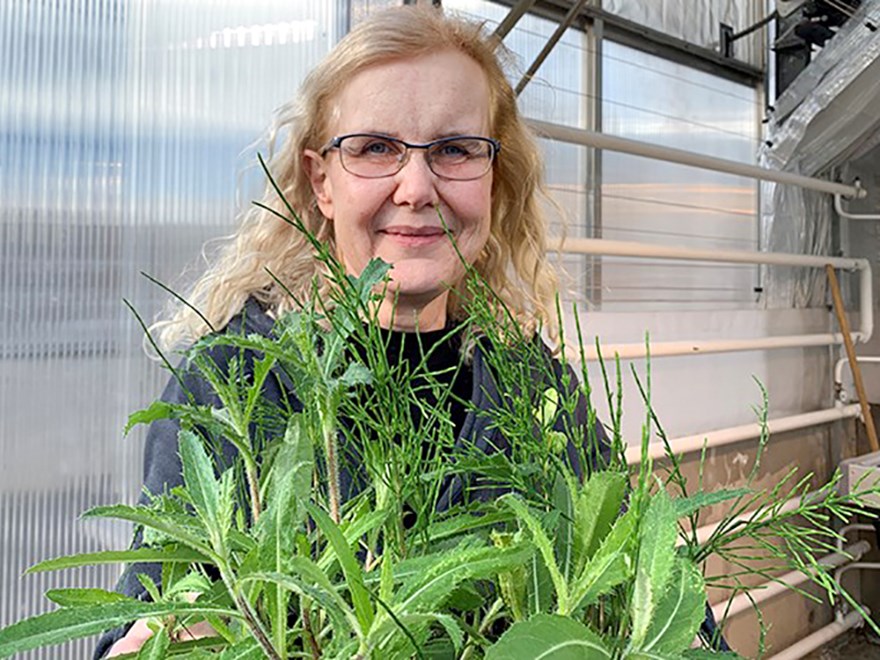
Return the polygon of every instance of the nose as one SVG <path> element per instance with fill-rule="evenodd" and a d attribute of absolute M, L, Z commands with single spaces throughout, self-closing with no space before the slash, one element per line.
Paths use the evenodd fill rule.
<path fill-rule="evenodd" d="M 408 206 L 415 210 L 428 206 L 436 206 L 439 202 L 439 195 L 436 188 L 436 177 L 428 166 L 425 152 L 421 150 L 411 150 L 406 161 L 401 169 L 394 177 L 396 185 L 392 198 L 393 202 L 398 205 Z"/>

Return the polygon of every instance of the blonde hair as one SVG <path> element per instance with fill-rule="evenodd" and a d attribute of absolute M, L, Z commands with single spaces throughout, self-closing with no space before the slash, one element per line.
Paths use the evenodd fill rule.
<path fill-rule="evenodd" d="M 298 98 L 279 109 L 268 137 L 272 146 L 283 133 L 281 147 L 270 155 L 268 166 L 283 195 L 297 212 L 306 228 L 335 252 L 332 223 L 326 222 L 318 209 L 302 158 L 305 149 L 318 151 L 331 136 L 326 134 L 332 104 L 349 81 L 363 69 L 391 60 L 415 57 L 445 49 L 455 49 L 477 61 L 486 76 L 490 92 L 490 132 L 503 145 L 493 173 L 490 238 L 473 267 L 514 315 L 524 332 L 530 336 L 540 324 L 555 337 L 556 315 L 551 311 L 558 281 L 546 255 L 546 225 L 537 199 L 544 194 L 542 175 L 543 164 L 533 137 L 519 116 L 515 95 L 502 69 L 510 57 L 498 40 L 484 32 L 483 25 L 443 14 L 442 10 L 421 6 L 403 6 L 373 14 L 354 28 L 304 80 Z M 217 329 L 223 328 L 251 296 L 277 315 L 296 306 L 285 288 L 300 302 L 328 286 L 305 238 L 297 230 L 266 210 L 255 206 L 243 213 L 240 229 L 222 248 L 205 274 L 195 284 L 187 300 Z M 211 330 L 194 310 L 182 305 L 168 320 L 156 324 L 162 348 L 188 344 Z M 451 291 L 446 312 L 455 320 L 467 317 L 467 292 Z M 284 205 L 268 184 L 261 203 L 285 214 Z"/>

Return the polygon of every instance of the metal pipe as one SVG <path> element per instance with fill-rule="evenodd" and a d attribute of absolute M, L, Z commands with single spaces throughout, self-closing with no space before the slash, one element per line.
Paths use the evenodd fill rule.
<path fill-rule="evenodd" d="M 838 345 L 842 343 L 842 336 L 839 332 L 807 335 L 789 335 L 773 337 L 763 337 L 750 339 L 673 341 L 669 342 L 650 342 L 650 357 L 676 356 L 733 352 L 815 347 Z M 594 345 L 584 346 L 584 357 L 590 361 L 597 361 L 601 354 L 603 360 L 616 355 L 621 359 L 636 359 L 646 357 L 649 353 L 644 342 L 637 343 L 602 344 L 598 350 Z M 581 356 L 579 347 L 575 348 L 570 347 L 566 349 L 566 356 L 572 360 L 579 360 Z"/>
<path fill-rule="evenodd" d="M 701 451 L 704 446 L 710 449 L 760 437 L 764 427 L 758 423 L 749 424 L 672 439 L 669 443 L 675 455 L 681 455 Z M 791 431 L 850 418 L 858 417 L 860 410 L 859 405 L 853 404 L 845 407 L 837 407 L 769 420 L 767 424 L 767 432 L 772 435 Z M 666 455 L 666 448 L 663 442 L 652 442 L 648 448 L 648 454 L 653 461 Z M 629 464 L 638 464 L 641 460 L 641 446 L 631 446 L 626 449 L 626 459 Z"/>
<path fill-rule="evenodd" d="M 842 194 L 834 194 L 834 206 L 835 210 L 840 217 L 853 220 L 880 220 L 880 215 L 876 214 L 856 214 L 850 213 L 844 210 L 842 202 Z"/>
<path fill-rule="evenodd" d="M 826 193 L 844 195 L 848 197 L 863 198 L 867 192 L 859 186 L 848 185 L 792 173 L 767 169 L 756 166 L 681 150 L 577 128 L 531 119 L 528 122 L 533 129 L 544 136 L 566 142 L 595 148 L 608 150 L 670 162 L 762 180 L 794 185 Z"/>
<path fill-rule="evenodd" d="M 722 601 L 711 606 L 717 620 L 728 619 L 752 608 L 753 606 L 771 599 L 809 580 L 810 576 L 799 570 L 794 570 L 781 575 L 774 579 L 738 593 L 728 601 Z M 867 541 L 860 541 L 850 545 L 838 552 L 830 553 L 817 561 L 819 565 L 826 568 L 839 568 L 847 565 L 854 566 L 853 562 L 859 559 L 870 550 L 871 546 Z"/>
<path fill-rule="evenodd" d="M 520 95 L 525 87 L 532 79 L 537 72 L 544 61 L 561 38 L 565 32 L 575 20 L 586 2 L 586 0 L 576 0 L 572 5 L 562 20 L 556 28 L 534 60 L 515 87 L 515 92 L 516 96 Z"/>
<path fill-rule="evenodd" d="M 550 248 L 569 253 L 698 261 L 816 267 L 823 268 L 830 265 L 837 269 L 859 271 L 860 283 L 860 328 L 852 334 L 854 342 L 866 343 L 873 333 L 873 292 L 871 266 L 867 259 L 792 254 L 786 253 L 721 250 L 709 250 L 653 245 L 634 242 L 571 237 L 564 240 L 558 239 L 550 240 Z M 663 351 L 663 344 L 655 344 L 650 353 L 656 355 L 680 355 L 701 352 L 700 348 L 694 346 L 697 342 L 685 342 L 670 352 Z M 842 334 L 829 335 L 813 335 L 804 346 L 815 346 L 842 343 Z M 644 357 L 646 353 L 644 345 L 623 345 L 620 350 L 627 352 L 627 357 Z M 743 347 L 722 349 L 722 352 L 744 350 L 761 350 L 775 346 L 753 345 L 750 340 L 739 340 Z M 589 350 L 589 359 L 597 359 L 596 350 Z M 780 347 L 791 347 L 791 343 L 783 343 Z M 702 349 L 703 352 L 720 352 L 716 350 Z M 605 351 L 609 356 L 616 347 Z M 786 338 L 764 338 L 755 341 Z"/>
<path fill-rule="evenodd" d="M 535 4 L 536 0 L 519 0 L 512 8 L 495 30 L 494 34 L 498 39 L 503 40 L 505 36 L 509 33 L 524 14 Z"/>
<path fill-rule="evenodd" d="M 773 656 L 768 660 L 798 660 L 814 650 L 829 642 L 848 630 L 860 626 L 864 621 L 859 611 L 853 611 L 838 621 L 833 622 L 818 630 Z M 869 615 L 870 610 L 862 605 L 864 612 Z"/>
<path fill-rule="evenodd" d="M 795 254 L 790 253 L 700 249 L 648 244 L 630 241 L 573 237 L 551 240 L 551 249 L 557 249 L 570 253 L 612 256 L 624 256 L 692 261 L 698 261 L 809 267 L 822 268 L 829 264 L 837 269 L 846 270 L 871 270 L 867 259 Z"/>

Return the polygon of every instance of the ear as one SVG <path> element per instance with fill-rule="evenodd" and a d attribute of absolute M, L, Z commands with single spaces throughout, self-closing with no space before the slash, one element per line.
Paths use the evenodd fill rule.
<path fill-rule="evenodd" d="M 333 204 L 332 185 L 328 175 L 325 161 L 317 152 L 308 149 L 303 152 L 303 166 L 308 177 L 319 208 L 323 216 L 329 220 L 333 220 L 334 205 Z"/>

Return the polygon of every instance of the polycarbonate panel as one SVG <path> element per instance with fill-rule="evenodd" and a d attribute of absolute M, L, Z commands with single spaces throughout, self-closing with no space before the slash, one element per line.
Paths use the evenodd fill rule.
<path fill-rule="evenodd" d="M 587 88 L 587 80 L 593 63 L 587 33 L 575 28 L 568 28 L 518 98 L 520 110 L 527 117 L 569 126 L 589 128 L 589 109 L 593 101 Z M 588 152 L 585 147 L 542 139 L 540 143 L 545 158 L 545 176 L 548 188 L 557 206 L 546 209 L 555 235 L 590 236 L 593 231 L 593 190 Z M 504 39 L 505 46 L 515 55 L 515 66 L 508 72 L 511 83 L 516 85 L 557 28 L 558 23 L 526 13 Z M 581 255 L 562 255 L 561 264 L 562 296 L 584 301 L 584 292 L 592 289 L 594 275 L 591 262 Z M 472 19 L 486 21 L 487 29 L 494 29 L 509 12 L 509 8 L 498 3 L 485 0 L 444 0 L 443 6 Z"/>
<path fill-rule="evenodd" d="M 0 10 L 0 457 L 0 626 L 51 608 L 41 594 L 56 586 L 113 586 L 118 566 L 21 577 L 26 566 L 56 555 L 126 547 L 132 530 L 123 523 L 76 521 L 79 513 L 92 505 L 134 500 L 141 483 L 141 431 L 121 437 L 127 414 L 158 396 L 167 374 L 143 355 L 141 329 L 121 301 L 125 297 L 150 322 L 168 297 L 139 275 L 140 270 L 183 288 L 179 275 L 188 263 L 197 271 L 201 245 L 209 238 L 232 233 L 240 172 L 255 162 L 253 144 L 268 126 L 272 110 L 293 95 L 303 74 L 334 44 L 348 17 L 344 2 L 280 0 L 4 0 Z M 24 655 L 29 658 L 88 658 L 91 641 Z M 252 190 L 242 190 L 240 198 L 250 199 Z"/>
<path fill-rule="evenodd" d="M 758 143 L 758 101 L 756 89 L 606 40 L 603 46 L 602 122 L 605 133 L 754 165 Z M 602 210 L 601 233 L 602 238 L 706 249 L 758 250 L 757 187 L 755 180 L 605 150 L 602 157 Z M 722 309 L 754 307 L 757 300 L 758 272 L 755 266 L 689 263 L 602 257 L 602 289 L 590 292 L 592 300 L 601 300 L 603 310 Z"/>

